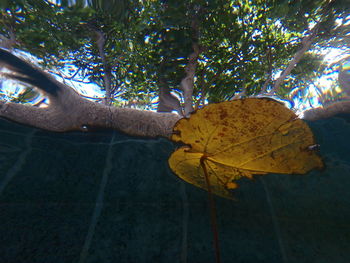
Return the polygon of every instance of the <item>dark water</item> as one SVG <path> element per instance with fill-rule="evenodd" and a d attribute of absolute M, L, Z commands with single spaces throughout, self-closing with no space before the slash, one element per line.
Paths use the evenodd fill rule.
<path fill-rule="evenodd" d="M 57 134 L 45 132 L 0 120 L 0 263 L 46 263 L 163 262 L 214 262 L 209 211 L 207 203 L 207 193 L 181 181 L 168 169 L 167 160 L 174 148 L 173 144 L 163 139 L 153 140 L 144 140 L 110 132 L 90 134 L 71 133 L 67 134 Z M 350 128 L 349 115 L 310 123 L 321 147 L 321 154 L 327 167 L 324 171 L 315 171 L 305 175 L 268 175 L 252 181 L 242 180 L 239 189 L 235 191 L 236 202 L 217 197 L 218 223 L 222 262 L 253 263 L 350 262 Z"/>

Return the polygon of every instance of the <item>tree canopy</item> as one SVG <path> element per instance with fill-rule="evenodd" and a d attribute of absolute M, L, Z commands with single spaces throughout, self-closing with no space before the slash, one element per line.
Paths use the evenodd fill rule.
<path fill-rule="evenodd" d="M 229 100 L 235 97 L 242 97 L 260 94 L 275 95 L 283 99 L 292 100 L 296 97 L 305 98 L 311 85 L 317 88 L 317 79 L 338 69 L 344 61 L 340 59 L 329 66 L 322 60 L 328 48 L 337 48 L 344 55 L 348 50 L 350 12 L 345 0 L 336 1 L 328 0 L 307 0 L 229 1 L 225 0 L 213 1 L 196 0 L 186 1 L 131 1 L 125 0 L 103 1 L 75 1 L 17 0 L 4 3 L 1 10 L 1 32 L 2 46 L 28 52 L 38 58 L 42 67 L 55 73 L 66 81 L 72 80 L 94 84 L 102 90 L 105 103 L 120 106 L 134 106 L 139 108 L 170 112 L 174 110 L 186 115 L 195 108 L 207 103 Z M 10 100 L 25 101 L 34 96 L 34 92 L 28 88 L 18 96 Z M 324 101 L 331 99 L 324 93 L 320 99 Z"/>

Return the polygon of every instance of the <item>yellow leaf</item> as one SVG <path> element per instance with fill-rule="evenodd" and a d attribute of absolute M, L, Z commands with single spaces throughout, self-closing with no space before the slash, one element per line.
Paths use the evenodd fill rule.
<path fill-rule="evenodd" d="M 232 198 L 229 189 L 237 188 L 236 180 L 245 177 L 250 178 L 257 174 L 261 175 L 269 173 L 296 174 L 303 174 L 315 168 L 323 168 L 322 159 L 313 151 L 311 146 L 315 145 L 313 134 L 305 122 L 297 118 L 294 112 L 275 100 L 264 98 L 249 98 L 208 105 L 192 114 L 190 118 L 178 120 L 174 128 L 174 133 L 171 139 L 176 142 L 181 142 L 186 145 L 176 150 L 169 159 L 169 164 L 174 173 L 184 180 L 198 187 L 208 190 L 208 186 L 205 177 L 204 168 L 201 164 L 201 160 L 205 167 L 212 192 L 223 197 Z"/>

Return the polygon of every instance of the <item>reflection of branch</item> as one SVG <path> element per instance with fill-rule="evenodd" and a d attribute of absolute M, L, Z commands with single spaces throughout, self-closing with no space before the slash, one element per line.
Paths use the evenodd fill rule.
<path fill-rule="evenodd" d="M 114 84 L 111 88 L 111 94 L 114 94 L 110 97 L 114 97 L 115 94 L 120 93 L 119 91 L 120 87 L 116 84 Z"/>
<path fill-rule="evenodd" d="M 77 82 L 85 84 L 93 84 L 91 83 L 96 84 L 95 82 L 91 81 L 86 81 L 82 80 L 74 79 L 74 82 Z"/>
<path fill-rule="evenodd" d="M 272 78 L 272 74 L 269 74 L 263 85 L 262 89 L 261 87 L 261 92 L 262 94 L 266 93 L 267 89 L 267 87 Z"/>

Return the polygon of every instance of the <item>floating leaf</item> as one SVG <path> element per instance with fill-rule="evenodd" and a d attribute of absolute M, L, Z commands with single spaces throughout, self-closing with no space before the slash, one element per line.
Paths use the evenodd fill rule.
<path fill-rule="evenodd" d="M 297 118 L 296 114 L 282 104 L 274 100 L 266 98 L 248 98 L 208 105 L 192 114 L 190 118 L 178 120 L 174 128 L 174 133 L 171 139 L 176 142 L 181 142 L 187 145 L 176 150 L 169 159 L 169 164 L 172 170 L 182 179 L 198 187 L 208 190 L 204 172 L 204 164 L 207 171 L 211 192 L 223 197 L 232 198 L 230 190 L 238 187 L 236 180 L 244 177 L 251 178 L 257 174 L 261 175 L 269 173 L 294 174 L 303 174 L 315 168 L 322 168 L 323 164 L 321 159 L 313 150 L 315 143 L 312 132 L 305 122 Z"/>

